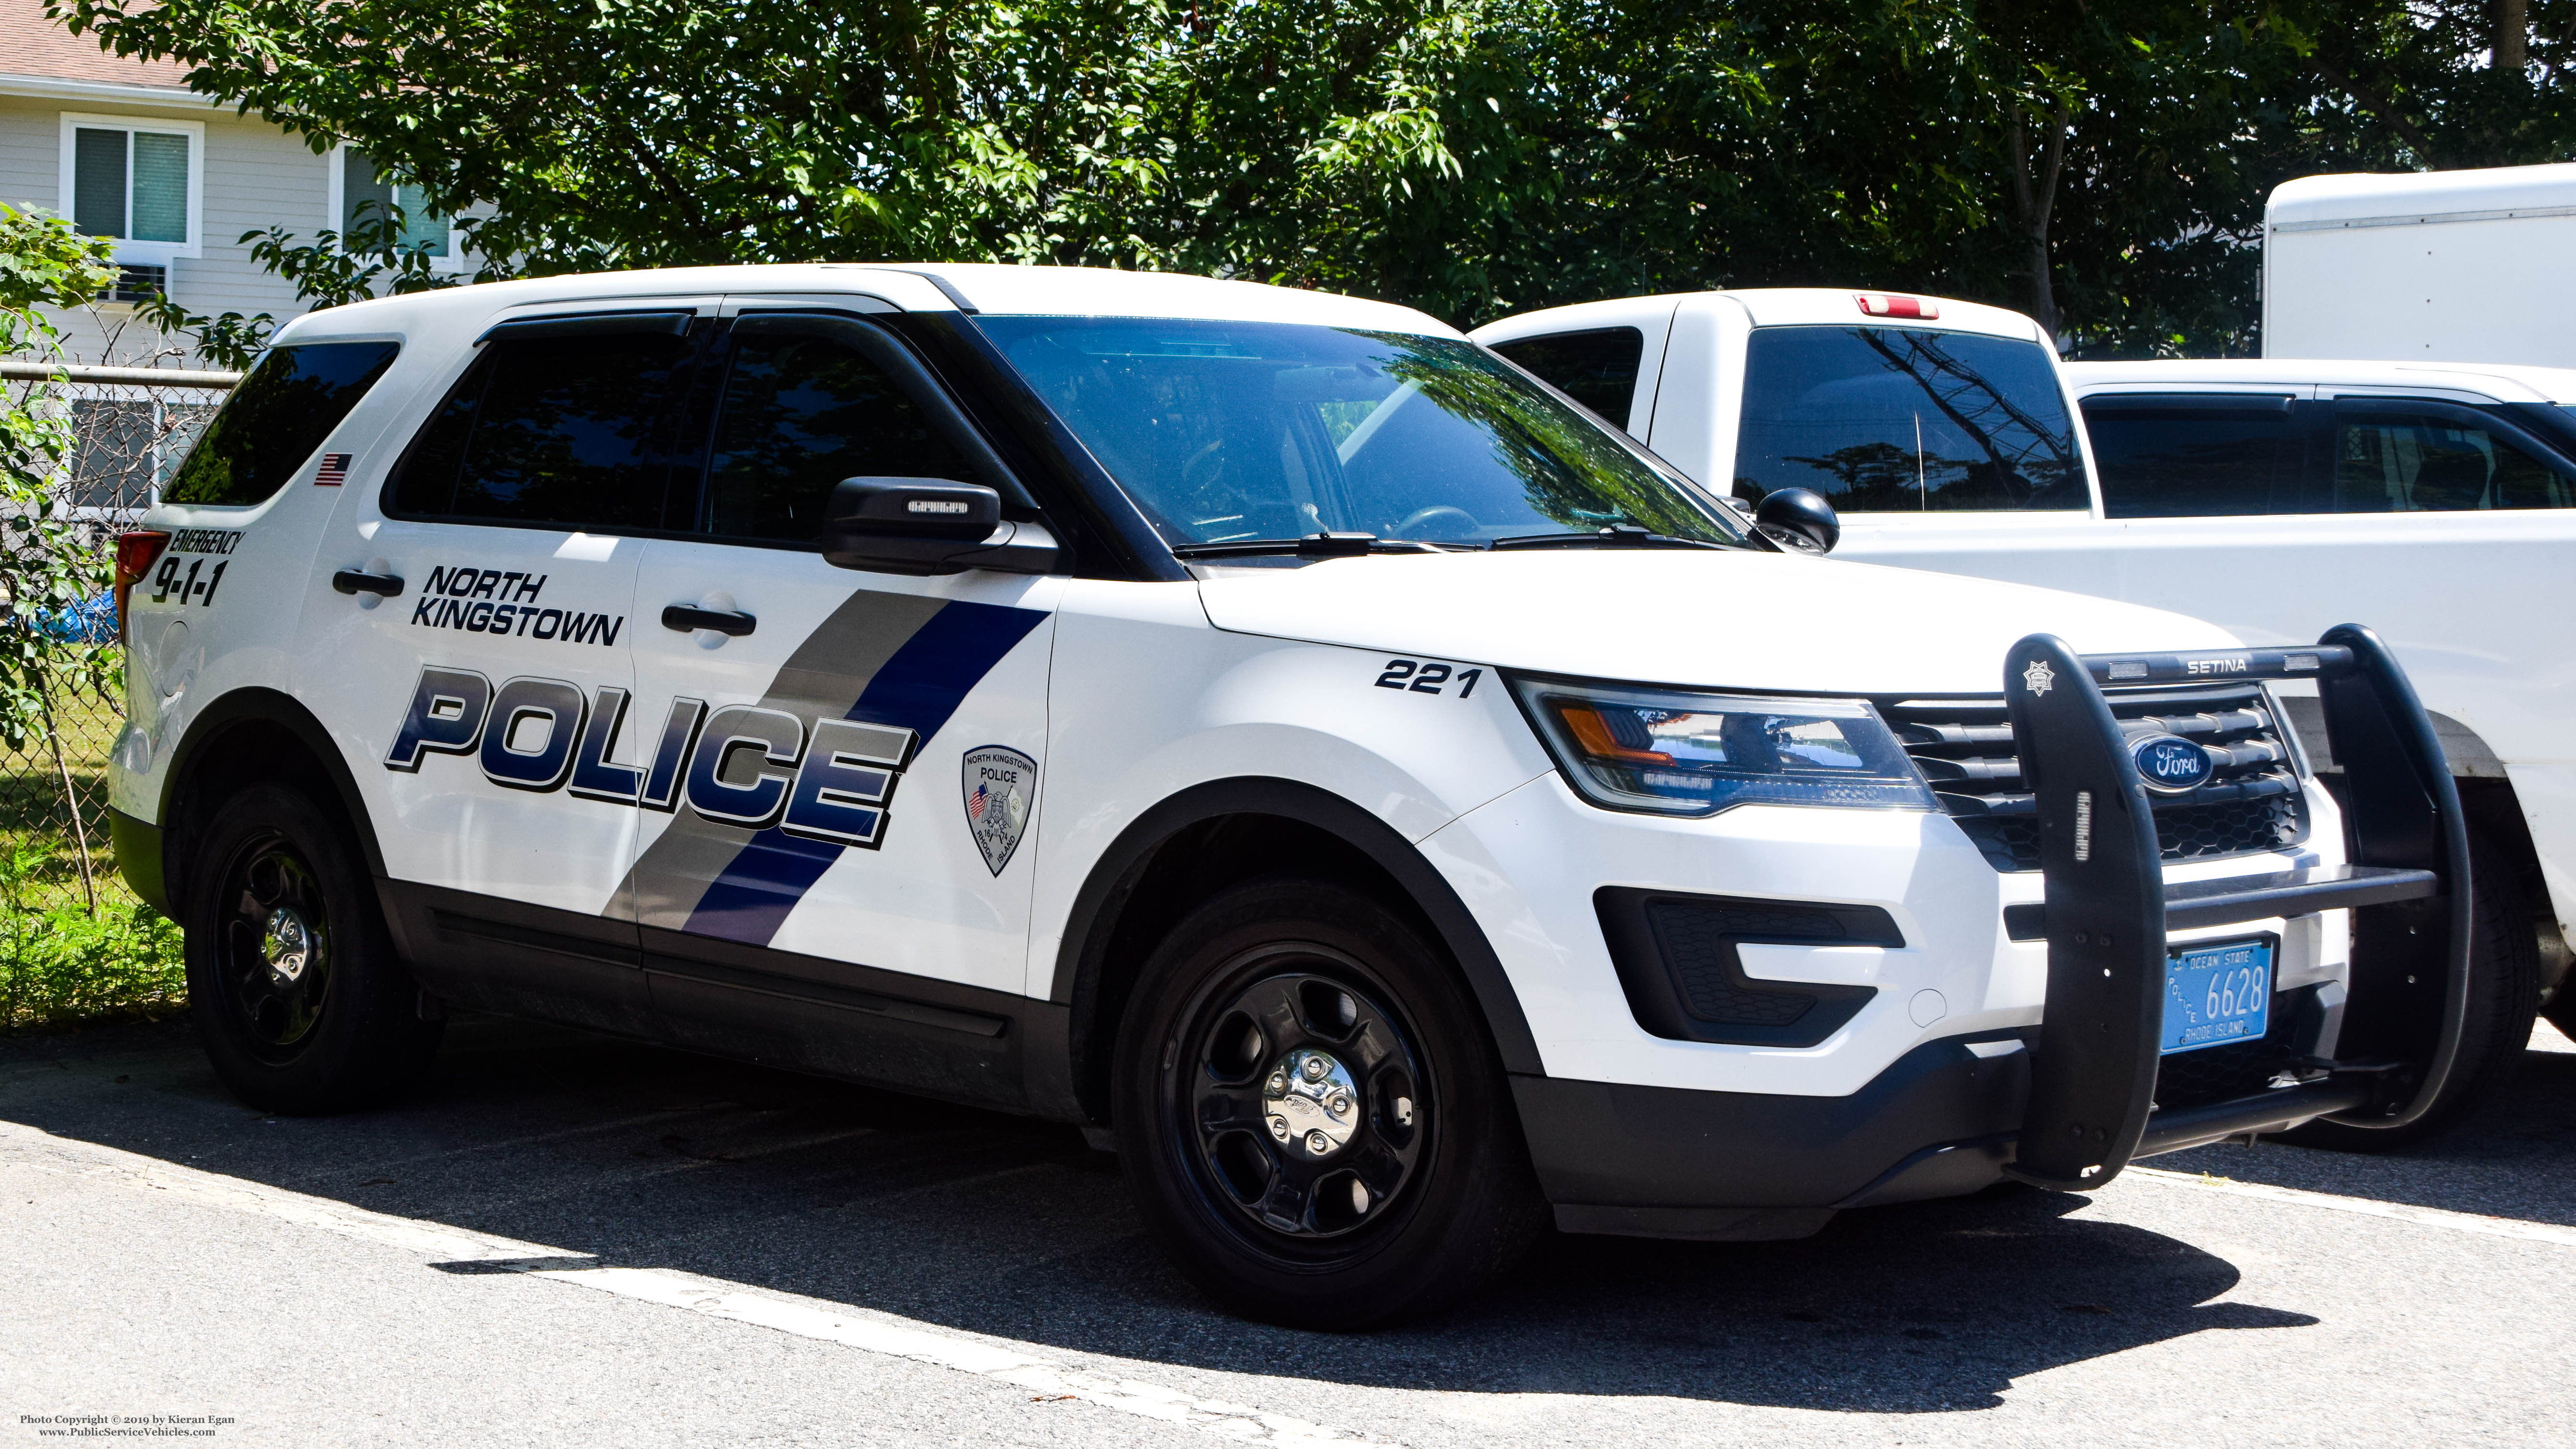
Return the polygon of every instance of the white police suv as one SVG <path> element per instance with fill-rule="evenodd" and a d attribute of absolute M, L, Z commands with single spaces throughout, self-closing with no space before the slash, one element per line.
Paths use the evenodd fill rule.
<path fill-rule="evenodd" d="M 284 328 L 119 554 L 131 710 L 112 779 L 119 861 L 185 928 L 196 1017 L 223 1080 L 262 1108 L 312 1113 L 377 1101 L 422 1069 L 452 1001 L 1082 1123 L 1118 1149 L 1154 1236 L 1211 1293 L 1257 1316 L 1344 1327 L 1425 1311 L 1505 1269 L 1538 1228 L 1712 1239 L 1800 1236 L 1844 1208 L 1973 1191 L 2006 1175 L 2059 1189 L 2103 1184 L 2132 1156 L 2318 1119 L 2401 1123 L 2440 1082 L 2458 1038 L 2464 850 L 2430 725 L 2367 629 L 2260 651 L 2183 617 L 2095 599 L 1814 558 L 1832 517 L 1810 494 L 1742 515 L 1498 356 L 1403 307 L 1208 279 L 1038 268 L 807 266 L 643 272 L 488 285 L 329 309 Z M 2265 681 L 2317 678 L 2354 791 L 2349 821 L 2313 782 Z"/>

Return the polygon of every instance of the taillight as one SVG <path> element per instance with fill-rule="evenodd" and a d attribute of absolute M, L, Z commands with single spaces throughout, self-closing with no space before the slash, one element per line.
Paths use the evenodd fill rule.
<path fill-rule="evenodd" d="M 136 530 L 118 535 L 116 542 L 116 560 L 113 592 L 120 646 L 127 642 L 130 594 L 134 586 L 145 580 L 171 541 L 172 535 L 166 531 Z"/>
<path fill-rule="evenodd" d="M 1937 300 L 1899 294 L 1862 292 L 1854 294 L 1860 310 L 1868 316 L 1937 320 L 1940 314 Z"/>

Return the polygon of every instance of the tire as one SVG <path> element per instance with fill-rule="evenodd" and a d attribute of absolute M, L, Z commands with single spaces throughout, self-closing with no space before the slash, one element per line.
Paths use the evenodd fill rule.
<path fill-rule="evenodd" d="M 219 1077 L 242 1100 L 265 1111 L 310 1116 L 382 1103 L 417 1077 L 434 1054 L 443 1027 L 420 1019 L 418 986 L 396 956 L 357 842 L 343 820 L 296 789 L 258 783 L 225 800 L 197 840 L 181 906 L 188 983 L 199 1033 Z"/>
<path fill-rule="evenodd" d="M 2452 1074 L 2427 1112 L 2406 1126 L 2381 1130 L 2318 1120 L 2282 1135 L 2284 1140 L 2306 1146 L 2356 1152 L 2385 1152 L 2427 1141 L 2462 1123 L 2489 1102 L 2514 1075 L 2529 1041 L 2537 1011 L 2540 969 L 2538 946 L 2526 897 L 2505 855 L 2472 832 L 2472 988 Z"/>
<path fill-rule="evenodd" d="M 1125 1014 L 1112 1084 L 1116 1136 L 1124 1170 L 1149 1233 L 1201 1289 L 1237 1314 L 1289 1326 L 1347 1331 L 1430 1314 L 1487 1284 L 1522 1258 L 1545 1214 L 1501 1065 L 1471 998 L 1444 955 L 1374 899 L 1333 883 L 1272 877 L 1221 891 L 1176 925 L 1147 962 Z"/>

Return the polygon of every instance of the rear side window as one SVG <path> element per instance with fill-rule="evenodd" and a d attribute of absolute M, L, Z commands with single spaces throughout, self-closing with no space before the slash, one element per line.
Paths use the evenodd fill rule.
<path fill-rule="evenodd" d="M 2557 462 L 2542 460 L 2498 433 L 2476 425 L 2466 414 L 2339 408 L 2329 511 L 2344 513 L 2543 509 L 2576 506 L 2576 484 Z"/>
<path fill-rule="evenodd" d="M 310 343 L 275 347 L 241 381 L 162 491 L 165 502 L 203 506 L 245 507 L 265 501 L 289 482 L 386 370 L 399 349 L 392 341 Z"/>
<path fill-rule="evenodd" d="M 1733 491 L 1750 502 L 1786 486 L 1813 489 L 1843 512 L 2086 509 L 2091 503 L 2052 354 L 2037 342 L 1925 329 L 1811 326 L 1758 328 L 1750 334 Z"/>
<path fill-rule="evenodd" d="M 421 435 L 388 492 L 388 514 L 522 525 L 614 530 L 658 528 L 668 473 L 662 434 L 678 377 L 696 344 L 671 331 L 501 337 L 492 341 Z"/>
<path fill-rule="evenodd" d="M 704 532 L 733 537 L 798 542 L 814 540 L 833 489 L 844 477 L 877 476 L 981 480 L 925 411 L 883 369 L 854 347 L 829 337 L 778 332 L 747 332 L 738 336 L 722 392 L 698 526 Z"/>
<path fill-rule="evenodd" d="M 1642 331 L 1632 327 L 1619 327 L 1528 338 L 1495 344 L 1492 349 L 1558 389 L 1615 426 L 1625 429 L 1630 421 L 1644 344 Z"/>
<path fill-rule="evenodd" d="M 2287 397 L 2168 397 L 2116 394 L 2087 399 L 2083 404 L 2108 516 L 2116 518 L 2261 515 L 2273 511 L 2276 480 L 2286 490 L 2295 487 L 2299 459 Z"/>

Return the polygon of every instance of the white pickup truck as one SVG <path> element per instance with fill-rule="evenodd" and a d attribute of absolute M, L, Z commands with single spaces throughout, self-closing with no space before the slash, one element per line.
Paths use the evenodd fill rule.
<path fill-rule="evenodd" d="M 2564 722 L 2576 713 L 2576 655 L 2550 611 L 2576 550 L 2576 370 L 2309 361 L 2060 364 L 2034 323 L 2019 314 L 1947 299 L 1787 288 L 1632 298 L 1529 313 L 1486 326 L 1475 337 L 1623 427 L 1689 475 L 1751 508 L 1783 488 L 1812 489 L 1838 513 L 1839 556 L 2093 593 L 2207 617 L 2252 645 L 2304 644 L 2349 618 L 2381 627 L 2431 710 L 2475 832 L 2484 994 L 2450 1098 L 2408 1132 L 2363 1134 L 2321 1123 L 2302 1133 L 2337 1146 L 2398 1146 L 2458 1120 L 2502 1084 L 2540 1004 L 2576 1028 L 2576 989 L 2565 990 L 2569 907 L 2576 904 L 2576 755 Z M 2303 830 L 2299 821 L 2233 818 L 2240 805 L 2162 815 L 2168 859 L 2258 849 L 2262 829 Z M 1944 799 L 1996 841 L 1998 865 L 2026 844 L 1978 805 L 2012 782 L 1955 781 Z M 2272 686 L 2321 773 L 2335 769 L 2312 686 Z"/>

